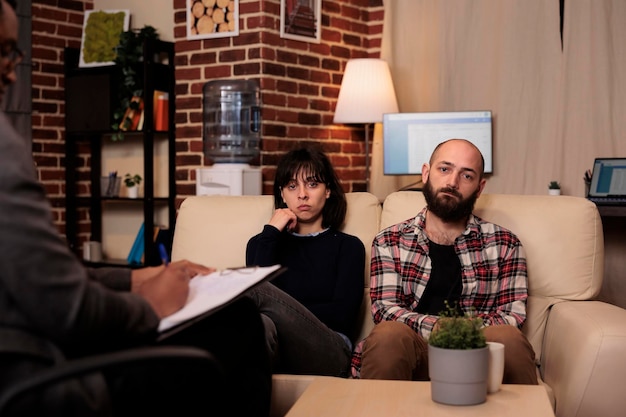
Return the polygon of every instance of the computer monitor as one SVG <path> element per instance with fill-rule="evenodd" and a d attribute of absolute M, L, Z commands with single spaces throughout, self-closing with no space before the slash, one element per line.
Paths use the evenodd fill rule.
<path fill-rule="evenodd" d="M 448 139 L 457 138 L 467 139 L 479 148 L 485 160 L 485 173 L 493 173 L 492 136 L 492 116 L 491 111 L 426 112 L 414 113 L 391 113 L 383 115 L 383 169 L 384 175 L 410 175 L 421 174 L 422 165 L 428 162 L 433 151 L 438 144 Z"/>

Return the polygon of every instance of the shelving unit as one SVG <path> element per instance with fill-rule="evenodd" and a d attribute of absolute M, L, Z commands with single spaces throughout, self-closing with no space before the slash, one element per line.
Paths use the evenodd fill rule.
<path fill-rule="evenodd" d="M 127 248 L 123 248 L 116 244 L 116 252 L 129 253 L 136 234 L 143 221 L 146 232 L 144 236 L 145 256 L 143 264 L 129 266 L 157 265 L 161 263 L 158 251 L 153 241 L 154 226 L 166 226 L 171 237 L 174 231 L 176 211 L 174 111 L 175 93 L 174 62 L 174 43 L 155 40 L 146 42 L 143 49 L 143 62 L 135 69 L 143 74 L 144 123 L 141 131 L 125 132 L 123 141 L 111 141 L 113 113 L 118 102 L 117 86 L 121 81 L 116 66 L 78 68 L 79 50 L 70 48 L 65 49 L 66 165 L 66 236 L 69 247 L 79 256 L 84 241 L 102 241 L 105 257 L 98 265 L 128 265 L 126 256 L 106 257 L 107 230 L 103 221 L 109 213 L 127 213 L 132 227 L 126 232 L 132 236 Z M 143 195 L 136 199 L 101 196 L 100 176 L 107 176 L 107 150 L 119 148 L 131 145 L 139 148 L 140 167 L 132 168 L 142 176 Z M 168 129 L 164 131 L 155 131 L 153 94 L 155 90 L 168 92 Z M 164 160 L 155 167 L 155 159 Z M 171 250 L 171 238 L 165 245 Z M 122 177 L 126 172 L 117 172 Z M 166 217 L 165 223 L 158 220 Z M 166 186 L 160 181 L 167 181 Z"/>

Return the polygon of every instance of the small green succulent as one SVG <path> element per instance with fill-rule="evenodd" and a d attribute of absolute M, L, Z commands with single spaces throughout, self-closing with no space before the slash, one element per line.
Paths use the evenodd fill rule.
<path fill-rule="evenodd" d="M 442 312 L 435 328 L 431 334 L 428 343 L 433 346 L 446 349 L 471 349 L 482 348 L 486 346 L 486 340 L 482 328 L 483 323 L 481 319 L 469 313 L 462 314 L 458 309 L 451 306 L 446 302 L 446 310 Z"/>

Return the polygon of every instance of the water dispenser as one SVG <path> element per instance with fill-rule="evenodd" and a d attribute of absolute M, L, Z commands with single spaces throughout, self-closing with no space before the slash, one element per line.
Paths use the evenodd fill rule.
<path fill-rule="evenodd" d="M 247 163 L 259 155 L 261 118 L 260 109 L 260 89 L 257 82 L 250 80 L 217 80 L 207 82 L 203 89 L 203 137 L 205 156 L 214 163 Z"/>
<path fill-rule="evenodd" d="M 230 195 L 261 194 L 261 168 L 249 166 L 249 162 L 260 154 L 261 114 L 260 87 L 255 80 L 214 80 L 206 83 L 203 88 L 203 141 L 205 157 L 213 166 L 197 169 L 196 194 L 225 194 Z"/>

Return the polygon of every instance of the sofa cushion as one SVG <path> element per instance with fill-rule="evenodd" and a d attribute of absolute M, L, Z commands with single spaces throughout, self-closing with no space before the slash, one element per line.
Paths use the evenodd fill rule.
<path fill-rule="evenodd" d="M 189 197 L 182 203 L 178 214 L 176 228 L 173 241 L 172 260 L 178 260 L 183 258 L 220 269 L 245 265 L 245 256 L 246 244 L 251 237 L 261 232 L 263 225 L 269 221 L 273 211 L 273 197 L 268 195 L 258 196 L 233 196 L 211 195 Z"/>
<path fill-rule="evenodd" d="M 367 336 L 374 325 L 370 310 L 371 310 L 371 303 L 369 295 L 369 285 L 371 248 L 374 237 L 378 233 L 381 214 L 381 205 L 378 199 L 374 195 L 364 192 L 355 192 L 346 194 L 348 206 L 346 221 L 342 229 L 345 233 L 351 234 L 357 236 L 364 244 L 366 253 L 366 257 L 364 279 L 364 295 L 357 323 L 361 323 L 349 337 L 354 341 L 358 341 Z"/>
<path fill-rule="evenodd" d="M 381 213 L 381 204 L 375 196 L 369 193 L 363 192 L 346 193 L 348 206 L 345 224 L 342 228 L 343 232 L 356 236 L 363 242 L 366 252 L 365 279 L 364 286 L 369 289 L 369 271 L 371 248 L 374 237 L 378 233 Z"/>

